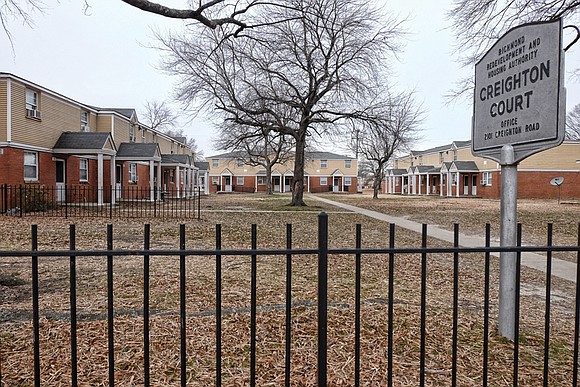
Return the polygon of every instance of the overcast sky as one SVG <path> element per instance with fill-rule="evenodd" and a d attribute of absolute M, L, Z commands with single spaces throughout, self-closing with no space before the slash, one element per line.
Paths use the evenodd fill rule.
<path fill-rule="evenodd" d="M 10 25 L 14 47 L 13 52 L 6 35 L 0 32 L 0 72 L 9 72 L 85 104 L 104 107 L 134 108 L 141 113 L 146 100 L 171 100 L 175 79 L 157 70 L 158 52 L 148 47 L 152 44 L 151 28 L 162 30 L 179 29 L 183 22 L 145 13 L 117 0 L 88 0 L 91 7 L 87 15 L 83 14 L 82 1 L 76 0 L 44 1 L 51 5 L 44 15 L 36 15 L 34 28 L 14 23 Z M 444 98 L 456 80 L 474 70 L 461 68 L 454 62 L 453 37 L 444 14 L 452 1 L 388 0 L 387 7 L 403 17 L 408 17 L 409 41 L 395 66 L 394 81 L 400 89 L 414 89 L 425 111 L 423 140 L 415 149 L 425 149 L 450 143 L 455 140 L 469 140 L 471 135 L 472 102 L 466 100 L 447 105 Z M 211 146 L 212 128 L 208 121 L 211 117 L 196 119 L 192 122 L 182 121 L 185 133 L 195 139 L 206 157 L 219 152 Z M 580 81 L 566 77 L 568 111 L 580 101 Z M 568 51 L 566 58 L 567 70 L 580 66 L 580 43 Z"/>

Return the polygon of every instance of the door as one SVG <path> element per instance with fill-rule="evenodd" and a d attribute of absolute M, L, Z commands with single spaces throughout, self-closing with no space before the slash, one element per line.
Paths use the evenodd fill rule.
<path fill-rule="evenodd" d="M 123 171 L 122 165 L 116 165 L 116 173 L 115 180 L 116 178 L 115 187 L 115 197 L 117 200 L 121 198 L 122 192 L 122 175 L 123 177 L 122 169 Z"/>
<path fill-rule="evenodd" d="M 333 180 L 333 192 L 339 192 L 340 190 L 340 178 L 338 177 L 334 177 Z"/>
<path fill-rule="evenodd" d="M 468 194 L 469 196 L 469 175 L 464 175 L 464 179 L 463 195 L 467 196 Z"/>
<path fill-rule="evenodd" d="M 475 196 L 477 195 L 477 175 L 472 175 L 472 195 Z"/>
<path fill-rule="evenodd" d="M 292 177 L 284 177 L 284 192 L 289 192 L 291 191 L 291 187 Z"/>
<path fill-rule="evenodd" d="M 272 179 L 273 191 L 276 192 L 281 192 L 281 177 L 279 176 L 273 176 Z"/>
<path fill-rule="evenodd" d="M 232 180 L 231 176 L 224 176 L 224 181 L 225 191 L 227 192 L 231 192 L 232 190 L 231 180 Z"/>
<path fill-rule="evenodd" d="M 57 158 L 56 163 L 56 199 L 58 202 L 62 202 L 66 200 L 66 176 L 65 161 Z"/>

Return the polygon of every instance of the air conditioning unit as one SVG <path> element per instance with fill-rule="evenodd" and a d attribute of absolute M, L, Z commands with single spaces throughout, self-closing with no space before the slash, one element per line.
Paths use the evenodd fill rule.
<path fill-rule="evenodd" d="M 135 176 L 135 178 L 134 182 L 138 182 L 139 180 L 139 176 Z"/>
<path fill-rule="evenodd" d="M 481 186 L 486 186 L 487 184 L 486 180 L 481 180 L 480 183 Z"/>
<path fill-rule="evenodd" d="M 40 119 L 41 118 L 41 114 L 40 111 L 33 109 L 26 109 L 26 116 L 30 118 Z"/>

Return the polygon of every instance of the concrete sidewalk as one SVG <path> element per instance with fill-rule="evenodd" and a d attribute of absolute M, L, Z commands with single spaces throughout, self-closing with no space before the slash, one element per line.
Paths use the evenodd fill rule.
<path fill-rule="evenodd" d="M 422 224 L 413 221 L 380 213 L 351 205 L 338 202 L 314 195 L 306 195 L 310 199 L 317 200 L 329 204 L 354 212 L 358 213 L 386 222 L 395 224 L 400 227 L 419 233 L 422 231 Z M 552 258 L 552 275 L 572 282 L 576 282 L 576 264 L 568 261 Z M 521 258 L 521 265 L 545 272 L 546 270 L 546 256 L 534 253 L 527 252 L 523 252 Z M 453 243 L 453 232 L 442 229 L 432 225 L 427 228 L 428 236 L 447 242 Z M 481 247 L 485 246 L 485 239 L 481 237 L 464 235 L 460 233 L 459 238 L 459 244 L 463 247 Z M 492 253 L 493 256 L 499 257 L 499 253 Z M 497 247 L 498 244 L 491 244 Z"/>

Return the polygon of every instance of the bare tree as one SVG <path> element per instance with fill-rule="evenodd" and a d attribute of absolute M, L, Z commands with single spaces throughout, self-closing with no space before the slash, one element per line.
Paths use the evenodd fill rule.
<path fill-rule="evenodd" d="M 147 100 L 144 107 L 143 120 L 151 129 L 164 132 L 175 128 L 177 123 L 177 117 L 170 107 L 165 102 L 153 101 Z"/>
<path fill-rule="evenodd" d="M 407 150 L 418 140 L 419 126 L 422 120 L 422 110 L 416 106 L 412 93 L 402 93 L 397 95 L 391 95 L 383 102 L 382 106 L 375 107 L 374 112 L 376 119 L 365 121 L 360 129 L 359 144 L 359 154 L 372 166 L 373 176 L 373 198 L 377 198 L 382 185 L 387 164 L 396 153 Z"/>
<path fill-rule="evenodd" d="M 232 122 L 226 122 L 220 126 L 219 135 L 214 145 L 218 149 L 225 149 L 235 152 L 239 155 L 239 160 L 248 165 L 256 167 L 259 166 L 264 168 L 265 172 L 265 186 L 267 194 L 272 194 L 272 170 L 275 165 L 284 163 L 290 159 L 293 143 L 291 139 L 269 128 L 248 128 Z"/>
<path fill-rule="evenodd" d="M 145 105 L 143 115 L 142 113 L 143 122 L 152 129 L 177 139 L 185 139 L 185 144 L 191 149 L 196 161 L 200 161 L 203 157 L 202 152 L 198 149 L 198 145 L 194 138 L 191 138 L 185 134 L 183 128 L 176 128 L 177 124 L 177 116 L 169 106 L 165 102 L 153 101 L 147 100 Z"/>
<path fill-rule="evenodd" d="M 567 114 L 566 123 L 566 139 L 580 141 L 580 104 L 578 104 Z"/>
<path fill-rule="evenodd" d="M 524 23 L 538 21 L 550 21 L 561 17 L 575 25 L 579 25 L 580 5 L 579 0 L 555 0 L 551 1 L 537 0 L 455 0 L 452 8 L 447 14 L 453 23 L 452 27 L 456 34 L 458 59 L 465 66 L 471 66 L 478 61 L 501 36 L 511 28 Z M 462 79 L 457 84 L 457 88 L 451 92 L 450 98 L 455 98 L 468 95 L 473 89 L 473 79 Z"/>
<path fill-rule="evenodd" d="M 44 4 L 39 0 L 0 0 L 0 23 L 12 46 L 13 43 L 12 38 L 9 28 L 9 22 L 12 20 L 17 21 L 29 26 L 34 26 L 33 18 L 35 14 L 42 13 L 44 12 Z"/>
<path fill-rule="evenodd" d="M 285 0 L 274 6 L 262 6 L 255 19 L 260 21 L 279 20 L 285 21 L 246 32 L 248 39 L 232 39 L 225 41 L 218 35 L 200 31 L 197 36 L 176 35 L 163 39 L 163 48 L 169 52 L 170 58 L 163 66 L 169 73 L 181 76 L 179 99 L 187 103 L 201 102 L 203 107 L 216 109 L 239 125 L 263 127 L 266 122 L 274 130 L 294 138 L 295 144 L 295 166 L 292 184 L 292 205 L 303 206 L 305 151 L 308 139 L 313 136 L 322 136 L 336 129 L 337 124 L 346 119 L 364 115 L 365 103 L 387 63 L 388 55 L 398 50 L 401 36 L 400 23 L 388 18 L 364 0 L 314 0 L 306 2 L 299 0 Z M 288 121 L 280 120 L 279 111 L 284 111 L 284 118 L 291 117 Z"/>

